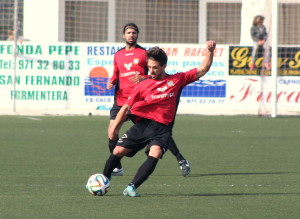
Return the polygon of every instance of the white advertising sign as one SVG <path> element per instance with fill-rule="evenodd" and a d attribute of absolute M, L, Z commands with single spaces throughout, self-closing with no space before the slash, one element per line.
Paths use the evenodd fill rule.
<path fill-rule="evenodd" d="M 0 114 L 86 114 L 90 113 L 102 115 L 108 115 L 114 100 L 113 95 L 115 91 L 106 89 L 106 84 L 113 71 L 113 55 L 125 45 L 121 43 L 76 43 L 36 44 L 28 42 L 18 45 L 16 64 L 13 56 L 14 50 L 14 44 L 9 42 L 0 42 Z M 269 113 L 270 98 L 271 94 L 270 77 L 262 77 L 258 75 L 230 75 L 229 55 L 230 50 L 228 45 L 218 45 L 214 55 L 214 61 L 210 70 L 204 77 L 183 89 L 178 110 L 178 113 L 187 114 L 213 114 L 220 115 Z M 189 70 L 200 65 L 205 55 L 205 45 L 191 44 L 142 44 L 146 49 L 153 46 L 161 46 L 166 52 L 169 59 L 166 71 L 170 74 Z M 300 113 L 300 76 L 279 76 L 278 81 L 278 109 L 284 113 Z"/>

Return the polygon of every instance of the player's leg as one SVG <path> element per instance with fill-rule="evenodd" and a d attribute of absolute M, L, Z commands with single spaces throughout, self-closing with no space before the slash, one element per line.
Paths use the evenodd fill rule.
<path fill-rule="evenodd" d="M 107 161 L 106 162 L 103 172 L 104 175 L 109 179 L 111 178 L 112 174 L 113 171 L 120 162 L 121 159 L 126 155 L 132 151 L 133 150 L 129 149 L 120 146 L 116 146 L 112 153 L 110 155 Z"/>
<path fill-rule="evenodd" d="M 114 104 L 110 112 L 110 121 L 108 129 L 108 132 L 112 126 L 113 122 L 114 123 L 116 116 L 119 111 L 121 107 Z M 117 176 L 122 176 L 124 173 L 121 163 L 122 162 L 119 162 L 113 171 L 112 175 Z M 108 139 L 108 145 L 110 152 L 111 153 L 112 153 L 117 144 L 118 140 L 118 136 L 116 139 Z"/>
<path fill-rule="evenodd" d="M 139 167 L 136 174 L 131 182 L 125 189 L 123 192 L 124 196 L 136 197 L 140 195 L 135 191 L 141 184 L 145 182 L 155 169 L 159 159 L 162 158 L 163 154 L 167 151 L 168 146 L 168 142 L 171 137 L 172 127 L 165 126 L 161 124 L 150 120 L 144 121 L 144 125 L 142 121 L 140 127 L 138 127 L 140 131 L 136 132 L 136 134 L 140 134 L 140 138 L 142 141 L 142 143 L 148 143 L 146 151 L 147 157 L 146 161 Z"/>
<path fill-rule="evenodd" d="M 150 149 L 149 154 L 146 160 L 139 168 L 135 176 L 131 182 L 125 189 L 123 192 L 124 197 L 125 196 L 136 197 L 140 196 L 136 191 L 136 190 L 142 183 L 146 181 L 153 172 L 155 169 L 159 159 L 160 159 L 163 153 L 161 147 L 157 145 L 153 145 Z"/>
<path fill-rule="evenodd" d="M 118 140 L 118 136 L 117 138 L 112 140 L 110 139 L 109 139 L 108 145 L 110 153 L 112 153 L 117 144 Z M 115 120 L 110 120 L 109 126 L 108 129 L 108 133 L 110 129 L 111 129 L 112 125 L 113 124 Z"/>
<path fill-rule="evenodd" d="M 169 142 L 169 144 L 168 148 L 171 152 L 176 158 L 179 164 L 181 170 L 184 177 L 188 175 L 190 172 L 190 164 L 188 160 L 186 160 L 180 152 L 173 138 L 171 138 Z"/>

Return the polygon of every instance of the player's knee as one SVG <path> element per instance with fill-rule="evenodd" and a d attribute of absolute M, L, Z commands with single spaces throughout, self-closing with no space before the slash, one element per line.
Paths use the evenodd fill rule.
<path fill-rule="evenodd" d="M 162 147 L 155 145 L 157 146 L 151 146 L 150 150 L 148 155 L 153 157 L 159 159 L 162 157 L 163 153 L 162 149 L 160 148 Z"/>
<path fill-rule="evenodd" d="M 113 151 L 113 153 L 115 156 L 122 157 L 129 153 L 130 151 L 130 150 L 123 147 L 117 146 L 116 146 Z"/>

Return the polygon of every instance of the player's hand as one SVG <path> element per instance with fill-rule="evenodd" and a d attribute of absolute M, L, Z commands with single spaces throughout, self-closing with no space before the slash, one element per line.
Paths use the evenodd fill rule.
<path fill-rule="evenodd" d="M 116 140 L 118 136 L 118 131 L 117 133 L 116 129 L 112 128 L 108 131 L 108 136 L 110 140 Z"/>
<path fill-rule="evenodd" d="M 258 44 L 259 46 L 263 46 L 265 41 L 263 40 L 258 40 Z"/>
<path fill-rule="evenodd" d="M 213 52 L 216 46 L 216 42 L 214 41 L 207 41 L 206 44 L 208 50 L 212 52 Z"/>
<path fill-rule="evenodd" d="M 108 90 L 112 89 L 114 85 L 109 81 L 108 80 L 106 87 Z"/>
<path fill-rule="evenodd" d="M 144 79 L 144 77 L 139 75 L 140 74 L 137 74 L 129 78 L 129 79 L 132 83 L 137 84 Z"/>

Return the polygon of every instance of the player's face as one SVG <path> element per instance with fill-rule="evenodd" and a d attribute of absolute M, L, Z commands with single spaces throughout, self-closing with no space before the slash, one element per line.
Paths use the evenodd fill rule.
<path fill-rule="evenodd" d="M 131 45 L 135 45 L 137 41 L 138 37 L 138 34 L 136 30 L 134 29 L 129 29 L 131 28 L 127 29 L 126 29 L 124 34 L 123 35 L 123 39 L 125 39 L 126 44 Z"/>
<path fill-rule="evenodd" d="M 149 75 L 150 75 L 152 79 L 157 80 L 159 80 L 163 78 L 165 74 L 165 71 L 166 65 L 161 66 L 159 62 L 151 59 L 148 59 L 148 63 L 147 66 L 148 64 Z"/>

